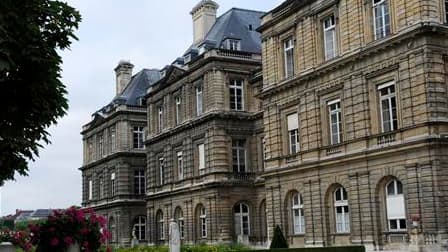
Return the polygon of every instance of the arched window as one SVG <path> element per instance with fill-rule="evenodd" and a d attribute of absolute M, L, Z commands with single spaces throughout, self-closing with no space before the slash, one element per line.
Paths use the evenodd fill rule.
<path fill-rule="evenodd" d="M 110 217 L 109 220 L 109 230 L 111 234 L 111 242 L 115 242 L 117 241 L 116 226 L 115 222 L 113 217 Z"/>
<path fill-rule="evenodd" d="M 302 195 L 298 193 L 294 193 L 292 196 L 292 214 L 293 228 L 294 234 L 304 234 L 305 232 L 305 219 L 303 207 L 303 202 Z"/>
<path fill-rule="evenodd" d="M 404 231 L 407 227 L 406 223 L 405 202 L 403 192 L 403 187 L 401 182 L 395 179 L 391 181 L 386 185 L 386 208 L 388 224 L 389 231 Z"/>
<path fill-rule="evenodd" d="M 198 222 L 199 228 L 199 236 L 202 238 L 207 238 L 207 214 L 206 210 L 204 206 L 200 205 L 198 208 L 198 218 L 199 224 Z"/>
<path fill-rule="evenodd" d="M 134 223 L 134 227 L 136 238 L 139 240 L 146 240 L 146 217 L 142 216 L 139 216 L 135 218 Z"/>
<path fill-rule="evenodd" d="M 349 233 L 350 231 L 350 218 L 349 207 L 347 197 L 347 193 L 345 189 L 346 188 L 340 187 L 335 190 L 334 195 L 335 220 L 336 226 L 336 232 L 339 233 Z"/>
<path fill-rule="evenodd" d="M 175 219 L 179 227 L 180 239 L 184 239 L 184 234 L 185 230 L 184 225 L 185 222 L 184 221 L 183 212 L 181 208 L 179 207 L 177 207 L 175 211 Z"/>
<path fill-rule="evenodd" d="M 163 212 L 160 209 L 157 213 L 156 217 L 157 223 L 156 222 L 157 228 L 157 232 L 159 240 L 163 240 L 165 239 L 164 220 Z"/>
<path fill-rule="evenodd" d="M 250 226 L 249 207 L 245 204 L 241 203 L 234 206 L 234 215 L 235 235 L 238 237 L 240 235 L 250 236 Z"/>

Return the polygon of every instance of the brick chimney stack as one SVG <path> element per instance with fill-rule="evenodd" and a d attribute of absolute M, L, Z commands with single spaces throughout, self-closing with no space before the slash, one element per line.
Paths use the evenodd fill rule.
<path fill-rule="evenodd" d="M 132 72 L 134 65 L 129 62 L 131 61 L 121 60 L 118 64 L 118 66 L 114 69 L 116 74 L 116 95 L 120 94 L 124 90 L 131 80 L 132 76 Z"/>
<path fill-rule="evenodd" d="M 193 44 L 196 45 L 202 41 L 215 23 L 219 6 L 217 3 L 211 0 L 201 0 L 192 10 L 190 13 L 192 15 L 193 23 Z"/>

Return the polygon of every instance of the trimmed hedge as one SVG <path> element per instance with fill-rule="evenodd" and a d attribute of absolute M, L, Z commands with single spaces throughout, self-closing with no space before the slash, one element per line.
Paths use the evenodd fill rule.
<path fill-rule="evenodd" d="M 348 246 L 344 247 L 330 247 L 310 248 L 299 248 L 279 249 L 274 249 L 258 250 L 254 250 L 257 252 L 365 252 L 365 247 L 363 246 Z"/>

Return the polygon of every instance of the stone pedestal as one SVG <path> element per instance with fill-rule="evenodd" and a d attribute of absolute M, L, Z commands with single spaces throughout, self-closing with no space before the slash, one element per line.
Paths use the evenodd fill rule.
<path fill-rule="evenodd" d="M 7 242 L 3 242 L 1 243 L 0 244 L 0 252 L 14 252 L 16 251 L 15 246 L 14 247 L 11 243 Z"/>
<path fill-rule="evenodd" d="M 180 245 L 181 247 L 180 240 L 180 235 L 179 228 L 177 222 L 174 221 L 174 219 L 171 219 L 169 226 L 169 251 L 172 252 L 180 252 Z"/>

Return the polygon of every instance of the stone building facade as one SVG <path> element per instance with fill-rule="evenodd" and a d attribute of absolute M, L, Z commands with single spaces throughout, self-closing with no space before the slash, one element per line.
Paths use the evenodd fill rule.
<path fill-rule="evenodd" d="M 149 244 L 166 244 L 168 237 L 168 224 L 172 218 L 180 224 L 181 238 L 184 243 L 219 242 L 262 242 L 266 237 L 266 226 L 264 212 L 259 212 L 259 206 L 263 204 L 264 187 L 262 182 L 256 179 L 262 174 L 262 113 L 261 102 L 256 96 L 261 89 L 261 42 L 259 33 L 254 30 L 260 26 L 261 12 L 233 8 L 216 18 L 217 3 L 211 1 L 201 1 L 192 11 L 194 30 L 194 43 L 187 51 L 184 56 L 162 70 L 164 77 L 152 86 L 147 95 L 148 119 L 147 159 L 148 185 L 146 198 L 149 224 Z"/>
<path fill-rule="evenodd" d="M 364 244 L 370 250 L 417 251 L 419 246 L 425 251 L 441 251 L 448 238 L 448 167 L 446 135 L 448 131 L 447 60 L 448 47 L 446 19 L 446 1 L 428 0 L 372 0 L 358 1 L 346 0 L 287 1 L 264 16 L 261 29 L 263 44 L 263 89 L 259 97 L 263 100 L 266 149 L 264 172 L 268 226 L 280 225 L 284 230 L 291 245 L 295 247 Z"/>
<path fill-rule="evenodd" d="M 111 244 L 130 245 L 133 230 L 135 226 L 136 237 L 143 243 L 147 240 L 145 228 L 146 224 L 145 190 L 146 186 L 146 157 L 144 139 L 147 122 L 146 109 L 142 101 L 148 87 L 160 78 L 159 70 L 144 69 L 133 76 L 132 74 L 133 64 L 122 60 L 115 70 L 117 79 L 116 87 L 117 95 L 112 102 L 93 114 L 92 121 L 85 125 L 81 133 L 83 137 L 83 154 L 84 158 L 83 165 L 80 169 L 82 173 L 82 207 L 93 208 L 97 213 L 106 217 L 108 222 L 108 227 L 112 234 Z"/>

